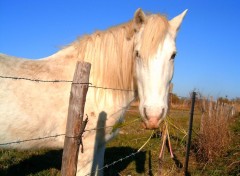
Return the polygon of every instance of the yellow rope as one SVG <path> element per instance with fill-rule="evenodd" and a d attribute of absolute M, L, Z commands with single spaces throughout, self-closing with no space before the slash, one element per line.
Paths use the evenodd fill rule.
<path fill-rule="evenodd" d="M 143 149 L 145 145 L 149 142 L 152 137 L 154 133 L 154 130 L 152 130 L 152 134 L 151 135 L 145 143 L 139 148 L 137 152 L 141 151 L 142 149 L 142 147 Z"/>

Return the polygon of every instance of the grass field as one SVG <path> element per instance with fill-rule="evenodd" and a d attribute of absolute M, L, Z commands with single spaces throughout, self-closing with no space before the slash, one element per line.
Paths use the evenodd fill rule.
<path fill-rule="evenodd" d="M 46 150 L 26 151 L 6 150 L 0 149 L 0 176 L 19 176 L 23 175 L 40 176 L 51 176 L 60 175 L 62 150 Z M 227 175 L 239 175 L 240 171 L 240 116 L 232 117 L 230 127 L 231 141 L 228 147 L 222 156 L 211 161 L 199 162 L 196 156 L 196 149 L 194 146 L 194 139 L 196 139 L 199 131 L 201 114 L 197 109 L 194 114 L 193 139 L 193 146 L 190 154 L 189 169 L 189 175 L 199 176 L 212 175 L 218 176 Z M 122 127 L 120 133 L 117 138 L 108 143 L 105 155 L 105 164 L 110 164 L 135 152 L 147 141 L 152 132 L 144 130 L 143 129 L 139 121 L 132 123 L 131 122 L 139 117 L 137 107 L 131 107 L 126 116 L 125 120 L 126 126 Z M 134 156 L 128 158 L 109 167 L 104 170 L 105 175 L 132 175 L 130 176 L 139 175 L 158 175 L 159 169 L 159 163 L 158 158 L 161 145 L 161 132 L 155 131 L 153 136 L 147 145 L 138 153 Z M 169 130 L 174 156 L 172 160 L 167 147 L 164 153 L 164 160 L 160 168 L 162 175 L 182 175 L 185 158 L 185 148 L 186 134 L 188 127 L 189 110 L 171 109 L 167 118 L 175 125 L 169 125 Z"/>

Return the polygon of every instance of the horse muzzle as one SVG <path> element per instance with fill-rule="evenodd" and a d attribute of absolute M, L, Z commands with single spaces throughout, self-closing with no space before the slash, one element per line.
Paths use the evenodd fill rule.
<path fill-rule="evenodd" d="M 165 114 L 165 109 L 163 108 L 144 108 L 144 117 L 145 117 L 143 121 L 143 127 L 146 129 L 155 129 L 159 128 L 160 123 L 163 121 Z"/>

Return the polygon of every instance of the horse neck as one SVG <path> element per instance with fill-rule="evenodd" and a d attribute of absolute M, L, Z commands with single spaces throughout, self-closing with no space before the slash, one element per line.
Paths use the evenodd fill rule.
<path fill-rule="evenodd" d="M 53 60 L 57 62 L 62 62 L 58 65 L 64 65 L 71 74 L 69 74 L 68 79 L 72 79 L 73 74 L 77 60 L 85 61 L 91 63 L 90 83 L 91 81 L 92 85 L 100 88 L 95 88 L 94 94 L 97 99 L 101 99 L 104 97 L 111 97 L 111 101 L 115 99 L 120 100 L 117 102 L 128 102 L 133 99 L 134 93 L 134 71 L 133 48 L 133 42 L 134 38 L 129 36 L 129 32 L 132 28 L 131 23 L 128 23 L 112 28 L 106 31 L 99 32 L 93 33 L 95 34 L 85 36 L 77 40 L 67 47 L 59 52 L 52 56 L 50 60 Z M 104 88 L 110 88 L 108 89 L 102 89 Z M 133 90 L 132 92 L 128 90 Z"/>

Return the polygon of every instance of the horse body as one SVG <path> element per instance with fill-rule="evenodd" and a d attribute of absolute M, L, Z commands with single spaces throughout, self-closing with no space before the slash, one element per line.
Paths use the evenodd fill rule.
<path fill-rule="evenodd" d="M 1 91 L 0 89 L 1 100 L 5 102 L 0 104 L 1 115 L 0 122 L 0 139 L 1 143 L 42 137 L 52 136 L 65 133 L 71 83 L 40 83 L 23 80 L 17 80 L 5 79 L 1 81 Z M 66 68 L 74 71 L 77 59 L 74 64 L 66 65 L 61 64 L 57 67 L 57 61 L 60 58 L 55 56 L 38 61 L 34 61 L 21 59 L 7 59 L 6 63 L 5 57 L 1 56 L 1 68 L 5 75 L 29 78 L 40 78 L 44 80 L 72 80 L 73 76 L 73 72 L 62 74 Z M 100 128 L 114 125 L 118 121 L 120 122 L 128 105 L 133 98 L 133 92 L 130 100 L 126 98 L 126 102 L 118 103 L 114 103 L 109 92 L 109 97 L 104 101 L 95 102 L 96 95 L 95 94 L 96 90 L 93 88 L 89 88 L 85 108 L 85 114 L 88 114 L 90 120 L 86 129 Z M 117 132 L 112 133 L 104 129 L 100 129 L 96 131 L 95 130 L 84 133 L 84 153 L 80 157 L 79 164 L 82 168 L 77 175 L 84 175 L 102 166 L 105 146 L 105 142 L 111 139 Z M 43 148 L 63 148 L 64 136 L 59 136 L 59 137 L 20 143 L 3 147 L 8 147 L 20 149 Z M 30 71 L 23 69 L 21 74 L 16 67 L 23 68 L 30 68 L 34 67 L 35 71 Z M 49 66 L 53 61 L 56 65 L 53 72 Z M 37 72 L 37 66 L 41 66 Z M 59 74 L 54 73 L 56 70 Z M 46 71 L 46 75 L 42 73 Z M 101 162 L 97 161 L 101 158 Z"/>
<path fill-rule="evenodd" d="M 130 104 L 136 97 L 136 91 L 138 91 L 140 100 L 140 111 L 145 127 L 149 129 L 157 128 L 166 115 L 167 110 L 168 92 L 169 85 L 173 74 L 173 55 L 176 53 L 175 42 L 176 33 L 186 12 L 184 12 L 169 22 L 163 17 L 159 15 L 154 15 L 146 16 L 141 10 L 137 10 L 133 20 L 125 24 L 112 28 L 107 31 L 97 32 L 91 35 L 79 39 L 67 47 L 61 50 L 52 56 L 34 61 L 23 59 L 10 58 L 4 55 L 0 55 L 0 76 L 24 77 L 30 79 L 53 80 L 72 80 L 77 60 L 81 60 L 92 63 L 90 75 L 90 81 L 95 87 L 90 87 L 87 94 L 85 109 L 85 114 L 89 115 L 89 121 L 87 125 L 87 129 L 97 128 L 99 130 L 90 130 L 84 133 L 84 154 L 79 153 L 78 168 L 77 175 L 85 175 L 91 173 L 91 175 L 101 175 L 101 173 L 96 171 L 103 166 L 105 143 L 116 135 L 118 130 L 114 131 L 110 128 L 102 128 L 104 127 L 111 126 L 122 121 L 126 110 Z M 40 83 L 24 80 L 0 79 L 0 143 L 56 135 L 65 133 L 68 107 L 71 84 L 66 82 L 56 83 L 47 82 Z M 43 147 L 54 148 L 63 148 L 64 136 L 21 143 L 7 146 L 13 148 L 26 149 Z M 102 89 L 96 87 L 107 87 L 112 89 Z M 113 90 L 115 89 L 121 89 L 125 91 Z"/>

